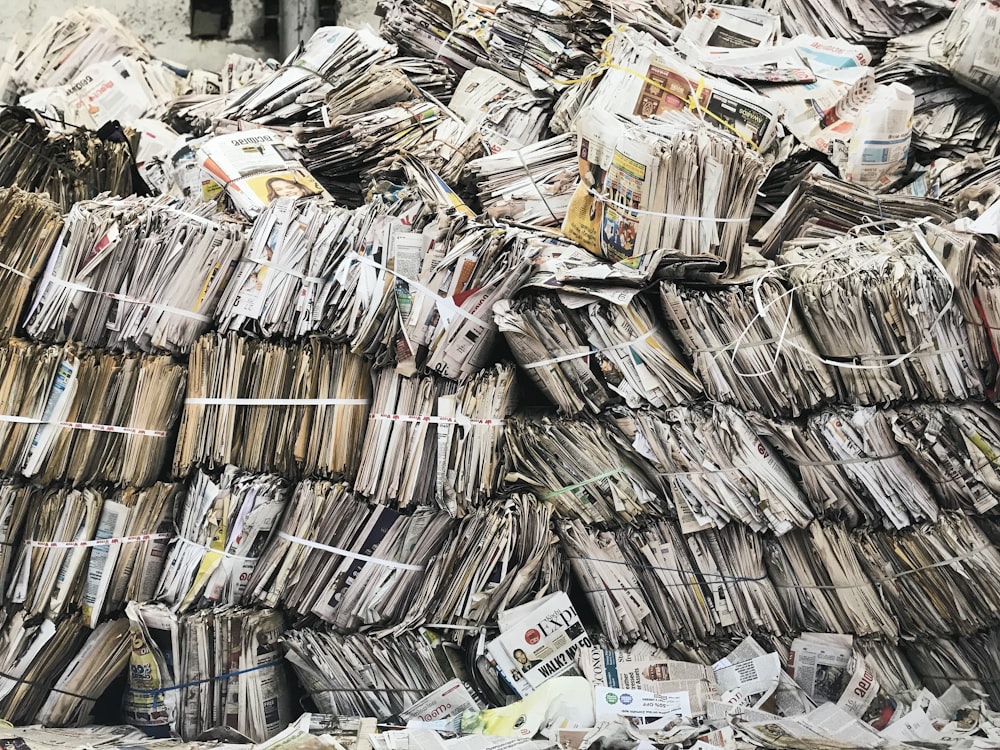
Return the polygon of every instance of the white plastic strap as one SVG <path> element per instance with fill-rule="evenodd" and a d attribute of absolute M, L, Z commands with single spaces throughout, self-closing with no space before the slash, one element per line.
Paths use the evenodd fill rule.
<path fill-rule="evenodd" d="M 567 354 L 544 360 L 524 364 L 520 365 L 525 369 L 533 369 L 562 362 L 620 349 L 628 348 L 644 341 L 660 331 L 658 327 L 654 327 L 632 341 L 598 349 L 589 349 L 575 353 Z"/>
<path fill-rule="evenodd" d="M 51 541 L 25 540 L 24 544 L 29 547 L 52 549 L 83 548 L 145 542 L 162 539 L 170 539 L 174 536 L 169 533 L 154 533 L 123 537 L 116 537 L 83 541 Z"/>
<path fill-rule="evenodd" d="M 437 292 L 418 282 L 403 276 L 387 266 L 368 257 L 359 255 L 351 252 L 345 259 L 349 262 L 356 262 L 391 274 L 401 281 L 405 282 L 411 290 L 419 292 L 434 299 L 436 305 L 447 313 L 454 313 L 470 321 L 478 323 L 489 323 L 489 322 L 470 313 L 455 303 L 452 298 L 440 296 Z"/>
<path fill-rule="evenodd" d="M 33 277 L 13 267 L 0 262 L 0 268 L 30 281 Z"/>
<path fill-rule="evenodd" d="M 81 292 L 99 295 L 123 302 L 144 306 L 211 324 L 213 319 L 208 316 L 186 309 L 143 300 L 125 295 L 98 290 L 88 286 L 69 281 L 50 275 L 43 278 L 43 283 L 51 283 Z"/>
<path fill-rule="evenodd" d="M 328 552 L 352 559 L 359 560 L 397 569 L 419 571 L 424 570 L 423 566 L 416 565 L 374 557 L 336 547 L 326 545 L 286 533 L 282 531 L 277 535 L 283 539 L 304 546 Z"/>
<path fill-rule="evenodd" d="M 195 397 L 185 399 L 185 404 L 202 405 L 226 405 L 249 406 L 309 406 L 342 405 L 353 406 L 370 404 L 368 399 L 348 399 L 326 398 L 301 399 L 283 398 L 247 398 Z"/>
<path fill-rule="evenodd" d="M 210 547 L 193 541 L 183 537 L 177 536 L 174 541 L 193 547 L 199 548 L 207 553 L 214 553 L 224 557 L 241 560 L 255 561 L 260 558 L 256 557 L 240 556 Z"/>
<path fill-rule="evenodd" d="M 326 280 L 322 277 L 308 276 L 294 269 L 285 266 L 279 265 L 267 260 L 253 257 L 243 257 L 240 262 L 249 263 L 253 263 L 299 279 L 306 283 L 322 283 Z"/>
<path fill-rule="evenodd" d="M 716 218 L 691 215 L 683 215 L 651 211 L 640 209 L 630 207 L 598 192 L 592 188 L 587 191 L 601 202 L 611 205 L 620 210 L 636 214 L 662 217 L 676 219 L 697 221 L 715 223 L 747 224 L 751 221 L 751 217 L 743 218 Z"/>
<path fill-rule="evenodd" d="M 49 421 L 28 417 L 9 415 L 0 415 L 0 422 L 40 425 L 49 424 L 72 429 L 78 429 L 162 438 L 167 436 L 167 431 L 140 428 L 101 424 L 64 421 Z"/>
<path fill-rule="evenodd" d="M 456 417 L 412 415 L 389 414 L 383 413 L 370 413 L 368 419 L 373 420 L 437 424 L 457 424 L 461 425 L 474 424 L 497 427 L 507 424 L 505 419 L 473 419 L 460 416 Z"/>

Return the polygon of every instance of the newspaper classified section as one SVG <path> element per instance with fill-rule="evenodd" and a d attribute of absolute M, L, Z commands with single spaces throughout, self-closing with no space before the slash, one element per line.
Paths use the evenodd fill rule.
<path fill-rule="evenodd" d="M 253 747 L 262 750 L 988 750 L 1000 744 L 1000 5 L 994 0 L 757 0 L 698 3 L 693 0 L 380 0 L 378 28 L 318 27 L 281 61 L 231 54 L 220 71 L 165 60 L 106 9 L 78 6 L 9 44 L 0 75 L 0 741 L 16 750 Z"/>

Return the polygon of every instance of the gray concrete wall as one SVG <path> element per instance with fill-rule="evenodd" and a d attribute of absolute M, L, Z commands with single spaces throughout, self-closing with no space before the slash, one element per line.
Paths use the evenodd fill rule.
<path fill-rule="evenodd" d="M 227 38 L 222 40 L 199 40 L 190 38 L 190 23 L 189 0 L 92 0 L 88 2 L 75 2 L 71 0 L 4 0 L 0 6 L 0 50 L 5 51 L 9 42 L 18 31 L 31 33 L 41 28 L 50 17 L 60 15 L 73 6 L 102 6 L 116 15 L 148 44 L 156 56 L 185 65 L 216 70 L 221 67 L 228 53 L 237 52 L 252 56 L 274 56 L 278 50 L 259 41 L 263 19 L 263 5 L 261 0 L 232 0 L 233 19 Z"/>

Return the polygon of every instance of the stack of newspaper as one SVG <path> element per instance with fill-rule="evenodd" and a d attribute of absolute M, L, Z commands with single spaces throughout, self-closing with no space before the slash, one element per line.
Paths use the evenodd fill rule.
<path fill-rule="evenodd" d="M 104 9 L 92 7 L 72 7 L 61 17 L 53 17 L 28 40 L 20 32 L 14 43 L 9 46 L 0 70 L 0 102 L 14 104 L 19 96 L 44 87 L 64 85 L 77 78 L 88 65 L 110 60 L 119 55 L 126 55 L 134 60 L 149 59 L 149 52 L 144 43 L 113 14 Z"/>
<path fill-rule="evenodd" d="M 199 339 L 192 348 L 187 392 L 172 466 L 175 476 L 185 476 L 195 465 L 235 465 L 252 471 L 273 472 L 292 477 L 315 474 L 353 477 L 358 467 L 361 440 L 366 425 L 371 387 L 364 361 L 341 346 L 314 337 L 290 344 L 253 340 L 237 335 L 208 334 Z"/>
<path fill-rule="evenodd" d="M 510 457 L 509 485 L 524 483 L 542 499 L 551 502 L 559 517 L 578 518 L 586 522 L 612 526 L 624 525 L 640 517 L 666 515 L 667 505 L 652 466 L 630 443 L 625 434 L 614 424 L 585 420 L 516 417 L 508 420 L 506 430 L 507 445 Z"/>
<path fill-rule="evenodd" d="M 78 128 L 64 134 L 50 134 L 41 117 L 21 108 L 5 107 L 0 110 L 0 185 L 21 187 L 25 190 L 46 194 L 66 212 L 77 202 L 93 198 L 104 192 L 125 197 L 142 189 L 131 168 L 134 132 L 118 130 L 118 138 L 112 139 L 106 128 L 97 133 Z"/>
<path fill-rule="evenodd" d="M 281 197 L 300 197 L 323 194 L 323 189 L 302 164 L 295 149 L 290 146 L 291 141 L 275 130 L 258 128 L 213 137 L 202 143 L 197 152 L 198 162 L 205 176 L 202 182 L 202 197 L 208 199 L 222 192 L 227 195 L 236 209 L 253 218 L 275 199 Z"/>
<path fill-rule="evenodd" d="M 781 281 L 767 274 L 759 274 L 742 282 L 708 287 L 662 282 L 659 287 L 662 310 L 674 335 L 693 362 L 693 370 L 712 399 L 773 415 L 799 415 L 834 397 L 836 392 L 833 376 L 820 360 L 791 296 Z"/>
<path fill-rule="evenodd" d="M 568 135 L 560 135 L 518 149 L 504 150 L 469 162 L 469 170 L 476 181 L 480 206 L 487 216 L 497 219 L 505 217 L 517 222 L 539 226 L 562 226 L 578 174 L 575 139 Z"/>
<path fill-rule="evenodd" d="M 273 748 L 334 746 L 307 733 L 331 731 L 345 750 L 531 750 L 657 747 L 708 748 L 983 747 L 1000 734 L 1000 524 L 1000 411 L 993 403 L 1000 378 L 1000 160 L 995 156 L 996 10 L 984 0 L 961 0 L 947 24 L 919 29 L 949 11 L 940 0 L 816 5 L 770 0 L 765 8 L 678 2 L 384 0 L 385 34 L 324 27 L 281 64 L 230 57 L 224 70 L 176 75 L 100 13 L 73 12 L 12 52 L 0 76 L 24 102 L 94 128 L 111 110 L 73 111 L 71 91 L 92 74 L 117 70 L 137 94 L 114 116 L 136 126 L 95 133 L 11 107 L 0 114 L 0 282 L 6 338 L 0 353 L 0 718 L 73 726 L 116 711 L 154 735 L 266 742 Z M 875 70 L 884 42 L 903 29 L 917 29 Z M 321 711 L 290 726 L 298 697 Z"/>
<path fill-rule="evenodd" d="M 36 291 L 34 301 L 24 321 L 26 332 L 35 339 L 56 343 L 73 340 L 87 346 L 118 350 L 187 352 L 197 337 L 211 326 L 215 309 L 230 277 L 232 267 L 245 249 L 241 224 L 199 201 L 168 202 L 158 199 L 102 200 L 76 203 L 66 217 L 65 226 Z"/>
<path fill-rule="evenodd" d="M 804 240 L 785 244 L 780 258 L 803 319 L 822 361 L 836 371 L 838 395 L 845 401 L 866 404 L 919 399 L 963 399 L 979 397 L 985 388 L 977 368 L 964 317 L 954 298 L 954 284 L 937 257 L 931 253 L 919 226 L 822 242 Z M 906 310 L 906 316 L 892 314 L 898 307 Z M 857 307 L 858 299 L 866 300 L 866 308 Z M 786 346 L 797 347 L 794 342 L 785 342 Z"/>
<path fill-rule="evenodd" d="M 116 355 L 97 351 L 77 351 L 75 347 L 47 346 L 14 339 L 0 348 L 0 429 L 4 447 L 0 454 L 0 466 L 5 472 L 22 474 L 43 485 L 65 479 L 74 483 L 107 482 L 144 487 L 161 477 L 172 443 L 170 434 L 179 414 L 186 377 L 185 368 L 165 356 Z"/>
<path fill-rule="evenodd" d="M 756 141 L 738 130 L 721 130 L 704 125 L 696 115 L 655 104 L 646 120 L 609 114 L 596 101 L 579 114 L 580 183 L 571 201 L 564 225 L 565 235 L 600 256 L 654 273 L 664 251 L 673 251 L 683 256 L 709 256 L 721 259 L 732 276 L 739 272 L 755 195 L 766 175 L 767 165 Z"/>
<path fill-rule="evenodd" d="M 171 731 L 190 739 L 218 727 L 228 727 L 247 742 L 261 742 L 279 733 L 293 717 L 280 643 L 285 627 L 280 611 L 221 607 L 178 616 L 162 605 L 130 603 L 126 610 L 133 647 L 129 663 L 129 682 L 125 696 L 125 715 L 131 723 L 155 735 Z"/>
<path fill-rule="evenodd" d="M 7 339 L 14 334 L 22 316 L 34 282 L 41 274 L 63 227 L 62 211 L 47 196 L 13 187 L 0 190 L 0 214 L 4 218 L 0 222 L 0 298 L 6 301 L 0 313 L 0 338 Z"/>
<path fill-rule="evenodd" d="M 174 517 L 177 530 L 153 598 L 170 606 L 173 612 L 187 612 L 199 606 L 238 603 L 272 532 L 278 525 L 291 491 L 289 483 L 276 475 L 247 473 L 230 466 L 225 468 L 217 481 L 203 472 L 196 473 L 190 481 L 186 494 Z"/>
<path fill-rule="evenodd" d="M 612 404 L 623 401 L 634 408 L 644 405 L 659 407 L 676 405 L 696 399 L 702 392 L 701 383 L 688 369 L 677 346 L 659 327 L 644 297 L 636 296 L 626 305 L 590 299 L 581 295 L 570 295 L 565 305 L 557 295 L 539 294 L 499 302 L 493 307 L 497 322 L 518 363 L 564 414 L 572 415 L 584 411 L 598 413 Z"/>

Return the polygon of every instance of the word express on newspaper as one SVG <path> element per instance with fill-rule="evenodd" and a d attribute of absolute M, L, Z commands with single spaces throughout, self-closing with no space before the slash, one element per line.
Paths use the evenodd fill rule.
<path fill-rule="evenodd" d="M 566 674 L 576 674 L 575 657 L 579 648 L 593 645 L 568 597 L 564 592 L 556 592 L 536 601 L 504 611 L 498 617 L 501 634 L 486 646 L 487 653 L 513 689 L 522 697 L 529 694 L 550 678 Z"/>

